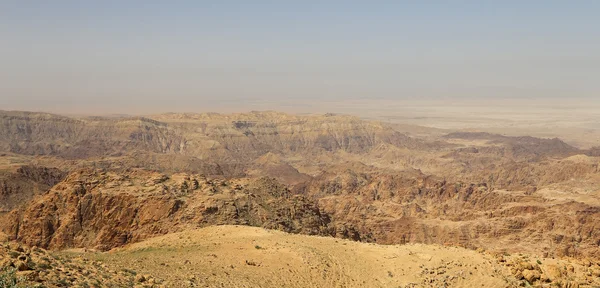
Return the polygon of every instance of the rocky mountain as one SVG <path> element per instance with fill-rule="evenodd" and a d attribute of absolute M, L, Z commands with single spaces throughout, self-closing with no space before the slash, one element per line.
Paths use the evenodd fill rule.
<path fill-rule="evenodd" d="M 537 193 L 517 192 L 491 189 L 487 182 L 476 183 L 451 182 L 414 171 L 402 173 L 389 171 L 359 172 L 355 168 L 343 171 L 335 170 L 315 178 L 304 186 L 296 187 L 298 193 L 317 199 L 320 208 L 336 223 L 347 223 L 357 227 L 359 233 L 371 235 L 371 239 L 379 243 L 392 244 L 415 242 L 458 245 L 464 247 L 493 249 L 512 252 L 524 251 L 553 256 L 599 256 L 600 233 L 594 228 L 600 225 L 600 207 L 565 199 L 550 199 Z"/>
<path fill-rule="evenodd" d="M 41 167 L 26 165 L 13 169 L 8 169 L 0 172 L 0 212 L 7 212 L 25 203 L 36 195 L 41 194 L 46 191 L 59 182 L 66 176 L 64 172 L 55 168 Z"/>
<path fill-rule="evenodd" d="M 209 114 L 167 114 L 148 117 L 118 118 L 70 118 L 56 115 L 22 112 L 1 112 L 0 117 L 0 125 L 1 146 L 3 150 L 21 154 L 50 155 L 57 155 L 68 158 L 87 158 L 95 156 L 116 156 L 135 151 L 188 155 L 203 158 L 208 155 L 212 157 L 235 157 L 245 159 L 262 155 L 268 152 L 283 151 L 332 151 L 343 150 L 353 152 L 365 151 L 380 143 L 389 143 L 397 146 L 410 147 L 418 147 L 425 144 L 387 127 L 373 122 L 366 122 L 354 117 L 342 116 L 316 117 L 296 117 L 274 112 L 267 112 L 229 115 Z"/>
<path fill-rule="evenodd" d="M 480 140 L 484 140 L 495 146 L 485 147 L 482 152 L 495 154 L 514 159 L 519 159 L 538 160 L 543 157 L 565 157 L 575 155 L 583 152 L 578 149 L 569 145 L 563 141 L 557 138 L 549 139 L 544 139 L 527 136 L 511 137 L 501 135 L 482 132 L 452 132 L 443 137 L 447 139 Z M 481 149 L 470 149 L 468 150 L 461 150 L 473 153 L 478 153 Z"/>
<path fill-rule="evenodd" d="M 121 119 L 101 118 L 93 118 L 77 119 L 48 114 L 20 112 L 5 112 L 0 114 L 0 135 L 3 139 L 0 144 L 3 150 L 19 154 L 38 155 L 56 155 L 67 158 L 80 159 L 98 156 L 118 156 L 125 152 L 138 150 L 164 153 L 180 151 L 182 139 L 168 129 L 164 123 L 141 117 Z"/>
<path fill-rule="evenodd" d="M 400 173 L 375 171 L 354 167 L 342 171 L 334 169 L 290 190 L 273 178 L 239 178 L 228 180 L 189 174 L 168 175 L 137 169 L 119 173 L 94 170 L 86 170 L 74 172 L 48 192 L 33 199 L 27 206 L 5 215 L 0 227 L 4 233 L 25 244 L 52 249 L 84 247 L 106 250 L 159 235 L 210 225 L 234 224 L 256 226 L 302 234 L 330 236 L 386 244 L 421 243 L 456 245 L 473 248 L 483 247 L 512 252 L 524 251 L 553 256 L 599 256 L 600 234 L 595 229 L 600 223 L 600 207 L 571 201 L 545 199 L 541 195 L 492 190 L 485 184 L 452 183 L 414 171 Z"/>
<path fill-rule="evenodd" d="M 266 178 L 226 180 L 220 179 L 208 179 L 200 175 L 176 174 L 171 176 L 143 170 L 133 170 L 126 173 L 116 173 L 96 171 L 79 171 L 73 173 L 46 193 L 35 198 L 25 208 L 17 209 L 6 215 L 1 224 L 3 232 L 18 241 L 27 245 L 53 249 L 76 247 L 89 247 L 106 250 L 155 236 L 196 227 L 229 224 L 259 226 L 296 233 L 326 235 L 335 234 L 326 215 L 321 214 L 314 202 L 301 195 L 292 195 L 288 189 L 274 180 Z"/>
<path fill-rule="evenodd" d="M 0 179 L 0 229 L 10 240 L 47 249 L 90 248 L 105 251 L 159 236 L 208 226 L 229 224 L 254 226 L 294 233 L 334 237 L 383 244 L 423 243 L 485 249 L 498 253 L 528 253 L 542 257 L 600 258 L 600 190 L 600 174 L 595 149 L 583 150 L 570 146 L 561 140 L 529 137 L 512 137 L 487 133 L 458 131 L 450 132 L 375 122 L 344 115 L 291 115 L 275 112 L 257 112 L 234 114 L 165 114 L 140 117 L 71 117 L 29 112 L 0 112 Z"/>

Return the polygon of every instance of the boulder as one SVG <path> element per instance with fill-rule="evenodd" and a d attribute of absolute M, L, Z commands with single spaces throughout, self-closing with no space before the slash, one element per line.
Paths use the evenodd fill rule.
<path fill-rule="evenodd" d="M 533 283 L 538 280 L 540 279 L 541 275 L 538 270 L 523 270 L 522 272 L 523 278 L 529 282 L 529 283 Z"/>
<path fill-rule="evenodd" d="M 555 265 L 554 265 L 550 264 L 552 265 L 547 265 L 545 270 L 544 273 L 548 278 L 551 281 L 556 281 L 562 277 L 562 273 L 560 269 Z"/>

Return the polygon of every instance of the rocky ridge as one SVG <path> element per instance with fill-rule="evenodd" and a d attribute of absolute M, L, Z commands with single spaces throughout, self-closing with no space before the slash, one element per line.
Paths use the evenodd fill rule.
<path fill-rule="evenodd" d="M 297 116 L 274 112 L 257 112 L 234 114 L 165 114 L 142 117 L 66 117 L 48 114 L 23 112 L 0 112 L 0 204 L 0 228 L 9 238 L 28 245 L 51 249 L 84 248 L 105 251 L 161 235 L 215 225 L 231 224 L 255 226 L 295 233 L 327 236 L 385 244 L 423 243 L 484 249 L 501 254 L 527 253 L 539 257 L 572 257 L 594 261 L 600 257 L 600 235 L 596 229 L 600 224 L 600 171 L 594 149 L 582 150 L 568 145 L 559 139 L 505 136 L 486 133 L 459 132 L 421 137 L 397 131 L 392 125 L 341 115 Z M 531 269 L 523 269 L 523 278 L 538 275 Z M 541 278 L 529 283 L 548 284 Z"/>

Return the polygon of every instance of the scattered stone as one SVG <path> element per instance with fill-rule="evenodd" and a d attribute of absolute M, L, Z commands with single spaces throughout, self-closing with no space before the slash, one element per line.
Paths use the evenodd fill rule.
<path fill-rule="evenodd" d="M 19 271 L 23 271 L 30 270 L 30 268 L 27 264 L 27 263 L 22 261 L 18 261 L 15 266 L 16 266 L 17 270 Z"/>
<path fill-rule="evenodd" d="M 544 271 L 550 281 L 556 281 L 562 278 L 562 273 L 560 269 L 555 265 L 547 265 L 545 271 Z"/>
<path fill-rule="evenodd" d="M 526 280 L 531 284 L 540 279 L 541 275 L 540 275 L 539 271 L 535 270 L 524 270 L 522 273 L 524 279 Z"/>

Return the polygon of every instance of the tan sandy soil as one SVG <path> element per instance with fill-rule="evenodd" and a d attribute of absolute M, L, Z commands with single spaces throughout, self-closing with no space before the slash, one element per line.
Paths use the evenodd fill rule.
<path fill-rule="evenodd" d="M 453 287 L 507 287 L 509 279 L 505 277 L 509 272 L 491 256 L 460 248 L 418 244 L 402 245 L 377 245 L 323 237 L 294 235 L 260 228 L 240 226 L 214 226 L 201 229 L 166 235 L 105 253 L 90 254 L 96 259 L 112 267 L 127 267 L 141 274 L 146 274 L 165 280 L 164 284 L 169 287 L 180 287 L 191 285 L 195 287 L 428 287 L 449 285 Z"/>

